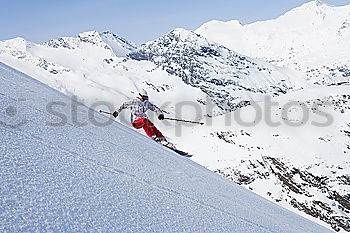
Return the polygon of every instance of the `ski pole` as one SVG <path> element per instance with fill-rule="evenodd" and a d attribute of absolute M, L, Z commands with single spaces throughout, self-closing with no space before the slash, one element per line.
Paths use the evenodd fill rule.
<path fill-rule="evenodd" d="M 180 119 L 170 118 L 165 117 L 164 119 L 178 121 L 190 123 L 196 124 L 200 124 L 202 125 L 205 123 L 201 122 L 199 122 L 184 120 Z"/>
<path fill-rule="evenodd" d="M 113 115 L 113 113 L 102 111 L 104 110 L 99 110 L 100 113 L 105 113 L 106 114 Z"/>

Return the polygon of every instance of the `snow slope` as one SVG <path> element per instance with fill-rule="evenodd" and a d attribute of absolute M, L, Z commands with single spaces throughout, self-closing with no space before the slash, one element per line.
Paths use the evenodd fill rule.
<path fill-rule="evenodd" d="M 309 215 L 314 217 L 319 223 L 323 221 L 336 230 L 349 231 L 350 185 L 350 132 L 350 126 L 349 122 L 350 114 L 350 86 L 336 87 L 331 87 L 321 87 L 298 91 L 277 97 L 242 108 L 238 111 L 208 120 L 205 127 L 182 126 L 182 137 L 176 138 L 176 142 L 186 148 L 189 148 L 202 156 L 194 156 L 193 160 L 270 200 L 274 200 L 282 206 L 305 216 Z M 239 122 L 242 121 L 250 123 L 245 125 Z M 198 143 L 192 143 L 195 137 Z M 258 108 L 262 112 L 257 115 Z M 270 110 L 266 106 L 270 106 Z"/>
<path fill-rule="evenodd" d="M 62 103 L 56 110 L 69 116 L 73 113 L 62 104 L 68 104 L 70 99 L 62 94 L 3 64 L 0 64 L 0 90 L 2 111 L 0 113 L 1 160 L 0 199 L 1 203 L 0 220 L 0 231 L 7 231 L 123 231 L 133 232 L 140 231 L 201 232 L 205 231 L 216 232 L 230 231 L 239 232 L 327 232 L 327 229 L 288 211 L 242 188 L 189 160 L 178 156 L 146 138 L 117 123 L 104 127 L 97 127 L 89 122 L 84 126 L 78 126 L 70 120 L 61 127 L 49 127 L 48 123 L 58 120 L 44 108 L 53 101 Z M 91 109 L 81 107 L 75 112 L 81 121 L 87 121 L 87 116 Z M 106 121 L 105 117 L 95 113 L 97 121 Z"/>
<path fill-rule="evenodd" d="M 255 57 L 282 66 L 288 67 L 303 72 L 308 75 L 311 82 L 318 84 L 328 84 L 340 82 L 349 82 L 350 76 L 350 61 L 348 55 L 350 51 L 350 5 L 340 7 L 336 7 L 325 4 L 318 0 L 314 0 L 294 9 L 275 19 L 243 25 L 237 20 L 233 20 L 226 22 L 214 20 L 206 23 L 196 30 L 196 32 L 207 38 L 225 46 L 244 55 Z"/>

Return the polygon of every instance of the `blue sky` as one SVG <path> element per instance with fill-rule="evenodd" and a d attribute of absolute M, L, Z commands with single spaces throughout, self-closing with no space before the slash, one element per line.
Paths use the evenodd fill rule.
<path fill-rule="evenodd" d="M 175 0 L 171 1 L 165 0 L 61 0 L 54 1 L 46 0 L 0 0 L 0 40 L 9 39 L 19 36 L 34 42 L 42 42 L 62 36 L 75 36 L 80 32 L 91 30 L 109 30 L 139 44 L 156 38 L 175 28 L 180 27 L 192 30 L 196 29 L 202 24 L 212 19 L 227 20 L 237 19 L 243 23 L 247 23 L 274 18 L 297 6 L 310 0 Z M 324 0 L 323 2 L 336 6 L 350 4 L 350 0 Z"/>

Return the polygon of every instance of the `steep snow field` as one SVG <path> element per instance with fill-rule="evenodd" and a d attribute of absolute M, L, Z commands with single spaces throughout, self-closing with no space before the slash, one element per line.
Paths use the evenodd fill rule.
<path fill-rule="evenodd" d="M 350 188 L 348 183 L 350 167 L 349 157 L 350 151 L 349 125 L 350 111 L 350 86 L 342 87 L 321 87 L 299 91 L 273 98 L 268 102 L 275 102 L 269 111 L 264 107 L 267 101 L 257 103 L 253 106 L 248 106 L 229 114 L 208 120 L 206 127 L 192 127 L 188 125 L 182 127 L 182 137 L 178 137 L 175 141 L 184 148 L 189 148 L 200 156 L 194 156 L 193 160 L 267 198 L 274 200 L 284 207 L 301 214 L 300 210 L 316 218 L 327 219 L 327 223 L 336 228 L 340 226 L 347 227 L 349 214 L 345 208 L 349 208 L 349 196 Z M 238 114 L 241 120 L 251 124 L 246 126 L 239 123 Z M 256 115 L 258 108 L 261 112 L 261 120 Z M 192 143 L 195 137 L 201 143 Z M 317 124 L 325 124 L 328 120 L 329 124 L 321 126 Z M 334 222 L 341 220 L 339 226 Z M 267 122 L 274 122 L 274 126 Z"/>
<path fill-rule="evenodd" d="M 1 203 L 0 220 L 0 231 L 10 232 L 19 231 L 122 231 L 127 232 L 154 231 L 221 232 L 225 231 L 244 232 L 327 232 L 327 229 L 290 212 L 223 178 L 187 159 L 180 157 L 137 133 L 116 122 L 106 127 L 96 127 L 90 122 L 85 126 L 78 126 L 72 123 L 70 109 L 62 104 L 69 105 L 70 99 L 62 94 L 3 64 L 0 64 L 0 98 L 2 109 L 0 113 L 1 156 L 0 171 L 0 199 Z M 56 110 L 70 117 L 67 123 L 59 127 L 48 126 L 47 123 L 52 123 L 59 119 L 48 112 L 46 106 L 53 102 L 62 102 Z M 87 116 L 91 109 L 80 107 L 74 114 L 82 121 L 88 121 Z M 100 122 L 107 121 L 105 117 L 95 112 L 95 119 Z"/>

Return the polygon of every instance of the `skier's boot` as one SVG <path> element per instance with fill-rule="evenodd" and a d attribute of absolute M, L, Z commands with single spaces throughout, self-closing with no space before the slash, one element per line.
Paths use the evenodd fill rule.
<path fill-rule="evenodd" d="M 158 137 L 155 135 L 151 137 L 153 138 L 152 139 L 155 141 L 164 145 L 165 144 L 167 144 L 167 141 L 165 137 Z"/>
<path fill-rule="evenodd" d="M 161 142 L 160 138 L 158 138 L 155 134 L 154 136 L 153 134 L 152 139 L 157 142 Z"/>

